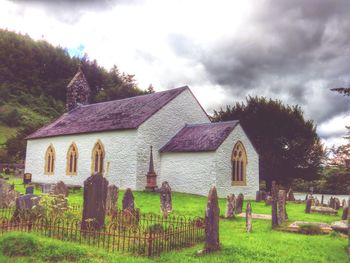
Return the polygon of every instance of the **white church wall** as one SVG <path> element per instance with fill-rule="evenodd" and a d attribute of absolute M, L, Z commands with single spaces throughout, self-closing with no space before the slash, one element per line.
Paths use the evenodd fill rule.
<path fill-rule="evenodd" d="M 210 122 L 209 118 L 200 106 L 188 88 L 180 94 L 151 117 L 138 128 L 137 149 L 137 190 L 144 190 L 146 183 L 146 176 L 149 164 L 150 146 L 151 144 L 153 147 L 153 151 L 155 170 L 157 174 L 161 174 L 159 149 L 167 143 L 179 130 L 183 128 L 185 124 L 208 123 Z"/>
<path fill-rule="evenodd" d="M 136 172 L 136 140 L 137 130 L 126 130 L 74 135 L 70 135 L 47 138 L 28 140 L 27 145 L 26 163 L 25 168 L 26 172 L 32 173 L 34 182 L 47 183 L 55 183 L 60 180 L 71 185 L 82 185 L 85 179 L 91 175 L 91 157 L 93 148 L 98 139 L 102 142 L 106 153 L 104 161 L 104 174 L 110 183 L 116 184 L 118 187 L 125 188 L 129 187 L 135 190 L 136 180 L 135 174 Z M 78 171 L 77 175 L 71 176 L 66 175 L 67 152 L 72 142 L 74 142 L 78 149 Z M 47 149 L 51 143 L 54 147 L 56 156 L 55 163 L 54 175 L 44 175 L 45 154 Z"/>
<path fill-rule="evenodd" d="M 161 175 L 157 178 L 159 186 L 164 181 L 168 181 L 172 189 L 172 191 L 189 193 L 201 195 L 207 195 L 211 186 L 216 183 L 215 158 L 215 152 L 192 152 L 188 153 L 161 153 Z"/>
<path fill-rule="evenodd" d="M 255 199 L 256 191 L 259 190 L 259 158 L 257 153 L 254 148 L 249 139 L 240 125 L 238 125 L 216 151 L 216 181 L 217 189 L 219 197 L 225 197 L 229 194 L 233 193 L 237 196 L 240 192 L 244 194 L 245 198 L 250 199 Z M 246 186 L 232 186 L 232 171 L 231 156 L 234 145 L 237 141 L 241 141 L 246 149 L 248 162 L 247 165 L 246 175 L 247 177 L 246 182 Z"/>

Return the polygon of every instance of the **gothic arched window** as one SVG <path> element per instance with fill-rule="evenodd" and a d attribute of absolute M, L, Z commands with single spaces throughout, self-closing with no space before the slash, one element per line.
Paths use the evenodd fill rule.
<path fill-rule="evenodd" d="M 232 166 L 232 185 L 238 185 L 238 186 L 242 185 L 246 185 L 246 176 L 247 156 L 246 151 L 242 143 L 240 141 L 235 144 L 235 145 L 232 152 L 232 156 L 231 160 Z"/>
<path fill-rule="evenodd" d="M 77 171 L 78 155 L 78 151 L 77 147 L 75 143 L 72 143 L 69 148 L 67 154 L 66 173 L 68 175 L 77 175 Z"/>
<path fill-rule="evenodd" d="M 44 174 L 48 175 L 52 175 L 54 174 L 55 158 L 55 152 L 54 148 L 52 144 L 50 144 L 50 145 L 47 149 L 45 155 L 45 161 Z"/>
<path fill-rule="evenodd" d="M 104 160 L 105 154 L 103 145 L 101 141 L 99 139 L 98 141 L 95 145 L 92 152 L 92 173 L 97 173 L 95 172 L 102 173 L 103 173 L 104 165 Z"/>

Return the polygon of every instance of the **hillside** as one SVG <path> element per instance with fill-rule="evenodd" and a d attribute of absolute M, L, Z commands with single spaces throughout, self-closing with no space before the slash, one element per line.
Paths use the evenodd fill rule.
<path fill-rule="evenodd" d="M 98 65 L 97 61 L 90 61 L 87 54 L 82 58 L 70 57 L 67 51 L 61 47 L 56 47 L 45 41 L 35 41 L 28 36 L 0 29 L 0 156 L 0 162 L 19 161 L 25 157 L 25 143 L 22 139 L 32 131 L 56 118 L 65 111 L 65 90 L 67 85 L 76 72 L 80 64 L 90 85 L 91 93 L 91 102 L 96 102 L 129 97 L 145 93 L 136 86 L 134 76 L 119 72 L 116 65 L 109 71 Z"/>

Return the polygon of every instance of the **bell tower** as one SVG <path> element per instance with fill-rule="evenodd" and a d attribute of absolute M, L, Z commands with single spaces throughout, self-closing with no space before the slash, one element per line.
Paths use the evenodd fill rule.
<path fill-rule="evenodd" d="M 78 71 L 70 82 L 67 86 L 66 91 L 66 107 L 67 111 L 70 111 L 80 105 L 84 105 L 89 104 L 90 90 L 88 83 L 80 66 L 78 70 Z"/>

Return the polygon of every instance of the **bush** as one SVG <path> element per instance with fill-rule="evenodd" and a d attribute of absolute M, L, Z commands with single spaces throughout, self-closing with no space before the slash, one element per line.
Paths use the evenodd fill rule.
<path fill-rule="evenodd" d="M 39 244 L 36 238 L 28 234 L 20 233 L 11 233 L 6 236 L 1 240 L 0 245 L 1 250 L 4 255 L 12 257 L 15 256 L 28 256 L 33 254 L 37 252 L 39 248 Z"/>

